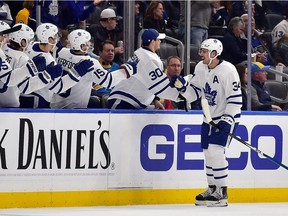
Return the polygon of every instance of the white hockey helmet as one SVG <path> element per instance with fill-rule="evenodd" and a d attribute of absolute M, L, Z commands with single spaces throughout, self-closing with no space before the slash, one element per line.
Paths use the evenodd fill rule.
<path fill-rule="evenodd" d="M 12 28 L 8 25 L 10 24 L 5 23 L 7 22 L 1 21 L 0 22 L 0 32 L 2 32 L 2 31 Z"/>
<path fill-rule="evenodd" d="M 200 49 L 207 49 L 209 54 L 210 59 L 211 57 L 210 58 L 212 51 L 216 51 L 217 53 L 215 57 L 213 58 L 215 58 L 220 55 L 221 55 L 221 54 L 223 50 L 223 46 L 220 40 L 211 38 L 209 39 L 207 39 L 203 41 L 200 47 Z"/>
<path fill-rule="evenodd" d="M 11 28 L 6 22 L 0 21 L 0 32 L 1 32 L 3 31 Z M 7 43 L 7 38 L 6 34 L 2 35 L 0 33 L 1 38 L 0 36 L 0 47 L 1 49 L 4 45 L 5 44 Z"/>
<path fill-rule="evenodd" d="M 56 25 L 49 23 L 43 23 L 39 25 L 36 30 L 36 34 L 37 38 L 40 43 L 48 43 L 49 45 L 49 38 L 52 38 L 58 40 L 58 27 Z"/>
<path fill-rule="evenodd" d="M 68 40 L 70 43 L 71 49 L 75 50 L 79 50 L 83 52 L 87 52 L 89 50 L 91 37 L 90 33 L 88 31 L 81 29 L 75 29 L 77 30 L 73 30 L 68 36 Z M 86 50 L 82 50 L 81 45 L 86 45 Z"/>
<path fill-rule="evenodd" d="M 25 24 L 21 23 L 18 23 L 13 26 L 14 27 L 20 25 L 21 25 L 21 29 L 19 31 L 13 32 L 9 34 L 9 39 L 17 43 L 22 47 L 23 47 L 23 43 L 22 45 L 23 40 L 25 40 L 25 44 L 26 44 L 24 48 L 26 48 L 30 42 L 34 39 L 34 32 L 30 27 Z"/>

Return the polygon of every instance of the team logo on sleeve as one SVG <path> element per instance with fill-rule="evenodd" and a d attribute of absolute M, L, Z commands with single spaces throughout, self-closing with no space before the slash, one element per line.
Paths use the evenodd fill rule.
<path fill-rule="evenodd" d="M 205 97 L 207 100 L 209 105 L 211 106 L 215 106 L 216 104 L 215 100 L 217 93 L 217 91 L 216 90 L 212 90 L 209 84 L 207 82 L 205 85 L 204 91 Z"/>

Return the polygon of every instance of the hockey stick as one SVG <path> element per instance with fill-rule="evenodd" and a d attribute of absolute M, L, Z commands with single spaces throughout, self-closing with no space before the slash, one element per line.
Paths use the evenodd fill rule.
<path fill-rule="evenodd" d="M 238 141 L 251 149 L 261 155 L 267 158 L 274 163 L 288 170 L 288 167 L 285 165 L 277 161 L 273 158 L 263 152 L 257 148 L 248 143 L 235 135 L 229 132 L 228 135 Z M 214 123 L 211 117 L 208 103 L 207 99 L 201 99 L 201 103 L 203 111 L 204 114 L 206 118 L 210 125 L 211 125 L 216 128 L 218 128 L 217 124 Z"/>
<path fill-rule="evenodd" d="M 11 28 L 0 32 L 0 35 L 8 34 L 13 32 L 18 31 L 20 30 L 22 26 L 21 25 L 17 25 L 17 26 Z"/>

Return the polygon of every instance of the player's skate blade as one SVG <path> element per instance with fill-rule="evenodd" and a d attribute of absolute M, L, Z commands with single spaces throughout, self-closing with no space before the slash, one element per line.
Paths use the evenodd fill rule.
<path fill-rule="evenodd" d="M 205 200 L 201 201 L 203 200 L 199 201 L 201 200 L 196 200 L 195 205 L 198 206 L 206 206 L 206 200 Z"/>
<path fill-rule="evenodd" d="M 222 199 L 220 200 L 214 201 L 210 201 L 206 200 L 206 203 L 207 207 L 227 207 L 228 205 L 227 199 Z"/>

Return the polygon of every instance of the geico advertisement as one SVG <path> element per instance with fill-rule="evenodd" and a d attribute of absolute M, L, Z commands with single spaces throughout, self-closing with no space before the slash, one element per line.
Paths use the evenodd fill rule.
<path fill-rule="evenodd" d="M 203 152 L 200 146 L 200 132 L 203 114 L 197 113 L 172 112 L 138 113 L 104 113 L 74 113 L 0 113 L 1 118 L 0 131 L 0 158 L 1 178 L 0 191 L 31 191 L 88 190 L 126 188 L 197 188 L 206 186 L 206 181 Z M 287 187 L 288 172 L 264 157 L 259 155 L 234 139 L 227 151 L 227 156 L 230 164 L 229 183 L 230 187 Z M 281 163 L 288 165 L 287 150 L 287 124 L 288 116 L 282 115 L 243 115 L 236 135 L 255 146 Z"/>
<path fill-rule="evenodd" d="M 204 169 L 204 158 L 200 143 L 200 134 L 202 119 L 202 114 L 160 114 L 156 115 L 146 114 L 116 114 L 111 118 L 110 127 L 110 141 L 113 146 L 112 156 L 117 158 L 118 163 L 115 172 L 115 176 L 120 177 L 109 180 L 109 187 L 136 187 L 159 188 L 189 188 L 206 187 L 206 177 Z M 227 156 L 230 165 L 229 178 L 229 186 L 234 187 L 288 187 L 288 171 L 255 152 L 234 139 L 227 150 Z M 279 162 L 288 165 L 287 148 L 287 128 L 288 116 L 250 115 L 242 115 L 241 123 L 239 126 L 236 135 L 259 149 Z"/>

